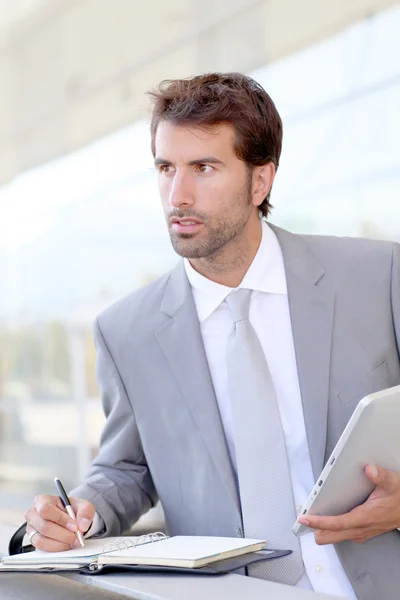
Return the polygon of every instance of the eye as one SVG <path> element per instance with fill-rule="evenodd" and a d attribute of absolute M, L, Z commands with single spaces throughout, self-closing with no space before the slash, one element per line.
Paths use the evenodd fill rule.
<path fill-rule="evenodd" d="M 157 166 L 159 172 L 164 173 L 168 173 L 172 172 L 173 168 L 171 165 L 167 164 L 161 164 Z"/>
<path fill-rule="evenodd" d="M 201 164 L 197 165 L 197 170 L 201 173 L 208 173 L 212 171 L 213 169 L 214 168 L 209 165 L 205 164 Z"/>

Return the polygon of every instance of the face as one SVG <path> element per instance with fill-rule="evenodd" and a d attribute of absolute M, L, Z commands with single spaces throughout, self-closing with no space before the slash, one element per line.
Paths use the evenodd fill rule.
<path fill-rule="evenodd" d="M 238 158 L 234 151 L 234 130 L 229 124 L 220 124 L 205 131 L 196 127 L 182 127 L 163 121 L 158 125 L 155 142 L 156 154 L 155 159 L 160 194 L 172 244 L 177 254 L 189 258 L 203 258 L 218 254 L 220 250 L 238 239 L 253 222 L 259 221 L 258 208 L 253 204 L 252 177 L 245 163 Z"/>

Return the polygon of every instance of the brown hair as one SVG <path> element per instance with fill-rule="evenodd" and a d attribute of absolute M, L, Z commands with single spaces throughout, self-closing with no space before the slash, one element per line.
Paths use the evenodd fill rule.
<path fill-rule="evenodd" d="M 155 155 L 155 137 L 158 125 L 163 120 L 179 125 L 206 127 L 224 122 L 232 125 L 236 135 L 235 152 L 237 157 L 244 161 L 250 170 L 255 166 L 260 166 L 272 161 L 278 169 L 282 143 L 282 121 L 272 100 L 260 84 L 251 78 L 239 73 L 211 73 L 186 79 L 162 81 L 156 89 L 149 93 L 153 102 L 153 109 L 151 123 L 151 140 L 153 156 Z M 269 201 L 270 192 L 259 207 L 261 214 L 267 217 L 272 207 Z"/>

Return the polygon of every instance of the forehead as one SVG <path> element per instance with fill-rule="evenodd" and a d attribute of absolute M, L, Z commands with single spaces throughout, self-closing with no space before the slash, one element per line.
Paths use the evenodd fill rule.
<path fill-rule="evenodd" d="M 161 121 L 158 126 L 155 138 L 155 151 L 156 157 L 162 157 L 169 160 L 177 160 L 181 159 L 188 160 L 211 155 L 216 156 L 222 160 L 231 157 L 235 157 L 234 146 L 234 131 L 232 125 L 225 123 L 214 125 L 204 129 L 199 127 L 178 125 L 165 121 Z"/>

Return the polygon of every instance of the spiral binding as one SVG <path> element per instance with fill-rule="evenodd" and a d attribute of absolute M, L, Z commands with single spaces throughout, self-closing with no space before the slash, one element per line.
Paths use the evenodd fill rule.
<path fill-rule="evenodd" d="M 149 543 L 154 543 L 168 538 L 168 536 L 161 532 L 155 532 L 139 536 L 135 541 L 134 539 L 122 540 L 119 542 L 115 542 L 104 546 L 102 552 L 105 553 L 115 551 L 121 551 L 136 547 L 137 546 Z"/>

